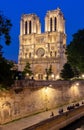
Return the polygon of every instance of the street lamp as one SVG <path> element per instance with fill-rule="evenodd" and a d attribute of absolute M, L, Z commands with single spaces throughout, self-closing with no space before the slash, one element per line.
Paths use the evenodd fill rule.
<path fill-rule="evenodd" d="M 84 80 L 84 74 L 83 74 L 81 76 Z"/>
<path fill-rule="evenodd" d="M 54 79 L 54 74 L 51 75 L 52 79 Z"/>
<path fill-rule="evenodd" d="M 79 83 L 77 81 L 76 86 L 79 86 Z"/>
<path fill-rule="evenodd" d="M 29 78 L 29 74 L 27 72 L 26 74 L 26 78 Z"/>

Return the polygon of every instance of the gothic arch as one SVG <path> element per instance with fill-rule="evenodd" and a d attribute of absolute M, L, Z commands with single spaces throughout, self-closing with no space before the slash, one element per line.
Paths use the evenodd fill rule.
<path fill-rule="evenodd" d="M 50 30 L 52 33 L 52 18 L 50 18 Z"/>
<path fill-rule="evenodd" d="M 30 20 L 29 22 L 29 34 L 33 33 L 32 32 L 31 30 L 32 26 L 32 22 Z"/>
<path fill-rule="evenodd" d="M 27 21 L 25 21 L 25 34 L 29 33 L 27 31 L 27 25 L 28 27 Z"/>
<path fill-rule="evenodd" d="M 54 31 L 58 30 L 57 29 L 57 18 L 55 16 L 54 21 Z"/>

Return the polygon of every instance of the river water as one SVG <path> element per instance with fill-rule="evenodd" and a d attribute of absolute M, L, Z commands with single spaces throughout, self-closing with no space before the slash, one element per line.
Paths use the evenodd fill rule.
<path fill-rule="evenodd" d="M 60 130 L 84 130 L 84 117 L 81 118 L 73 123 L 62 129 Z"/>

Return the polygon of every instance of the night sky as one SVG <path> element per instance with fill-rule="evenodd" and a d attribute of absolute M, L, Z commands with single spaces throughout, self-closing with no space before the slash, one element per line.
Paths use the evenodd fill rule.
<path fill-rule="evenodd" d="M 5 16 L 10 19 L 13 25 L 11 32 L 11 35 L 12 41 L 10 46 L 6 46 L 3 41 L 3 38 L 0 42 L 3 46 L 4 56 L 8 59 L 13 60 L 17 62 L 18 61 L 19 43 L 20 25 L 20 19 L 22 14 L 29 14 L 33 13 L 37 14 L 40 18 L 42 28 L 42 32 L 44 32 L 44 18 L 48 10 L 54 10 L 58 8 L 56 7 L 59 7 L 63 13 L 66 21 L 65 25 L 66 29 L 67 39 L 67 44 L 69 44 L 72 39 L 72 34 L 76 33 L 79 29 L 83 29 L 84 27 L 84 0 L 0 0 L 0 11 L 2 11 Z"/>

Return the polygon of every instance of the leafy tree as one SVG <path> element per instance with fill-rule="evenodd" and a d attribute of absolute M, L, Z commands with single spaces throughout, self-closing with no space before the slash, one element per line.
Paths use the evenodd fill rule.
<path fill-rule="evenodd" d="M 0 86 L 4 86 L 5 87 L 10 86 L 13 82 L 12 74 L 11 67 L 12 69 L 12 64 L 7 60 L 3 57 L 3 53 L 2 49 L 3 47 L 0 43 Z M 1 13 L 0 11 L 0 40 L 2 36 L 4 36 L 5 44 L 8 45 L 10 44 L 11 40 L 10 34 L 10 30 L 12 25 L 9 19 L 8 19 L 3 15 Z"/>
<path fill-rule="evenodd" d="M 3 58 L 2 59 L 1 61 L 0 59 L 0 84 L 5 87 L 11 86 L 12 83 L 14 83 L 14 80 L 12 76 L 13 74 L 11 69 L 12 67 L 11 63 L 7 60 Z"/>
<path fill-rule="evenodd" d="M 76 68 L 78 67 L 74 67 L 72 68 L 73 70 L 75 79 L 76 78 L 78 78 L 80 74 L 78 69 Z"/>
<path fill-rule="evenodd" d="M 60 77 L 66 80 L 68 80 L 74 77 L 74 73 L 72 68 L 70 64 L 69 63 L 65 63 L 62 70 L 61 69 Z"/>
<path fill-rule="evenodd" d="M 30 65 L 30 63 L 26 63 L 26 65 L 23 71 L 23 75 L 26 76 L 28 75 L 30 77 L 32 75 L 33 75 Z"/>
<path fill-rule="evenodd" d="M 10 32 L 10 28 L 11 30 L 12 25 L 9 19 L 7 19 L 0 11 L 0 37 L 3 36 L 4 36 L 6 45 L 9 45 L 11 41 Z"/>
<path fill-rule="evenodd" d="M 2 53 L 2 48 L 3 48 L 1 44 L 0 46 L 0 60 L 2 59 L 3 51 Z"/>
<path fill-rule="evenodd" d="M 67 53 L 67 57 L 68 61 L 71 65 L 73 68 L 77 68 L 78 69 L 80 73 L 84 73 L 84 29 L 80 30 L 76 33 L 73 35 L 73 39 L 67 47 L 67 51 L 66 49 Z"/>
<path fill-rule="evenodd" d="M 45 69 L 46 73 L 46 79 L 48 80 L 50 75 L 52 74 L 52 66 L 50 64 L 50 67 Z"/>
<path fill-rule="evenodd" d="M 15 80 L 19 80 L 24 79 L 24 76 L 22 72 L 23 71 L 13 70 L 13 76 Z"/>
<path fill-rule="evenodd" d="M 12 86 L 10 85 L 14 83 L 13 73 L 12 68 L 14 64 L 13 63 L 13 62 L 6 60 L 3 56 L 2 48 L 3 48 L 1 44 L 0 47 L 0 86 L 6 88 L 10 86 Z"/>

